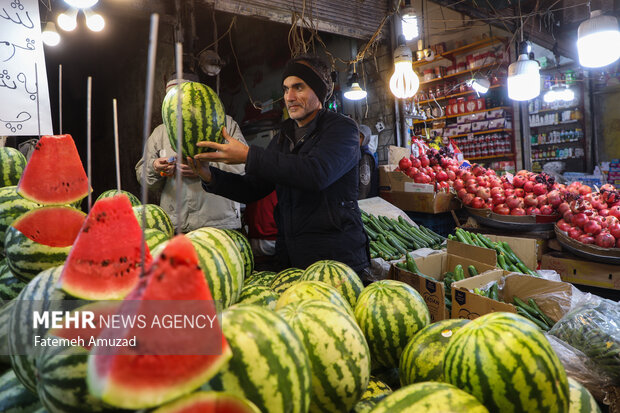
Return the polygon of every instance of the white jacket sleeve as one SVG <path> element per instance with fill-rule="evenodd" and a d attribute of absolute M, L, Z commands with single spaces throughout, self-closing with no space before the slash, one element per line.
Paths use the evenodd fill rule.
<path fill-rule="evenodd" d="M 156 127 L 152 134 L 149 137 L 147 141 L 145 154 L 146 158 L 146 174 L 145 178 L 147 187 L 152 190 L 157 189 L 165 182 L 165 177 L 163 177 L 153 168 L 153 163 L 157 158 L 161 157 L 160 153 L 164 147 L 163 140 L 168 139 L 164 124 L 163 124 Z M 144 155 L 138 162 L 135 167 L 136 175 L 138 182 L 142 185 L 142 179 L 143 165 L 145 162 Z"/>

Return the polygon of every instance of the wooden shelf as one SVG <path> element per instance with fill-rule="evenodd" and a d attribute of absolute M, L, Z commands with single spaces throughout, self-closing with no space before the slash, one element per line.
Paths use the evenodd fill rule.
<path fill-rule="evenodd" d="M 496 37 L 485 39 L 447 51 L 439 55 L 435 56 L 434 60 L 430 61 L 427 61 L 424 59 L 413 62 L 413 67 L 419 67 L 442 60 L 442 59 L 451 60 L 448 56 L 451 56 L 465 53 L 471 50 L 474 50 L 497 43 L 503 42 L 504 39 Z M 415 54 L 415 51 L 412 52 Z"/>
<path fill-rule="evenodd" d="M 533 115 L 543 113 L 553 112 L 558 111 L 563 111 L 578 108 L 581 106 L 579 105 L 576 105 L 572 106 L 568 106 L 563 108 L 547 109 L 542 109 L 535 112 L 529 112 L 529 115 Z"/>
<path fill-rule="evenodd" d="M 503 107 L 497 107 L 484 109 L 476 111 L 459 114 L 439 117 L 425 120 L 426 121 L 422 120 L 414 121 L 413 124 L 417 124 L 425 122 L 430 122 L 445 119 L 453 118 L 457 117 L 470 115 L 479 113 L 486 112 L 493 110 L 502 109 L 507 110 L 511 108 L 509 107 L 501 106 Z"/>
<path fill-rule="evenodd" d="M 482 160 L 486 159 L 501 158 L 512 157 L 516 156 L 512 153 L 507 153 L 509 154 L 500 154 L 488 156 L 478 157 L 474 157 L 466 158 L 466 160 Z"/>
<path fill-rule="evenodd" d="M 576 119 L 568 121 L 560 122 L 559 122 L 555 124 L 541 125 L 529 125 L 530 129 L 533 128 L 552 127 L 556 127 L 565 125 L 569 125 L 571 124 L 580 122 L 580 120 Z"/>
<path fill-rule="evenodd" d="M 504 63 L 499 63 L 495 62 L 475 68 L 455 73 L 441 77 L 432 79 L 427 81 L 420 82 L 420 86 L 422 86 L 433 83 L 439 81 L 448 79 L 454 77 L 460 76 L 495 66 L 499 66 Z"/>
<path fill-rule="evenodd" d="M 568 161 L 572 159 L 578 159 L 580 160 L 584 158 L 581 156 L 577 157 L 561 158 L 543 158 L 533 159 L 532 157 L 532 162 L 545 161 Z"/>
<path fill-rule="evenodd" d="M 476 91 L 472 90 L 464 92 L 461 92 L 454 94 L 444 96 L 435 98 L 436 99 L 429 99 L 417 102 L 416 103 L 420 104 L 420 105 L 432 102 L 435 100 L 437 101 L 449 99 L 457 97 L 465 96 L 471 94 L 476 93 Z M 501 87 L 505 86 L 504 85 L 498 84 L 489 87 L 489 90 Z"/>
<path fill-rule="evenodd" d="M 535 147 L 549 145 L 559 145 L 578 142 L 582 139 L 576 139 L 574 140 L 565 141 L 561 142 L 545 143 L 541 143 L 531 144 L 532 147 Z"/>
<path fill-rule="evenodd" d="M 495 129 L 491 130 L 487 130 L 474 132 L 470 133 L 455 135 L 449 135 L 446 137 L 451 138 L 458 138 L 467 137 L 470 135 L 480 135 L 492 133 L 507 132 L 512 132 L 512 129 Z"/>

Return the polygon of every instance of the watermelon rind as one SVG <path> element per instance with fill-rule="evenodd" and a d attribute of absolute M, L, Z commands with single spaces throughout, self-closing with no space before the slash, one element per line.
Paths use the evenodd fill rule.
<path fill-rule="evenodd" d="M 158 246 L 168 240 L 170 239 L 165 233 L 159 230 L 150 228 L 144 230 L 144 235 L 146 244 L 150 250 L 148 251 L 153 251 Z"/>
<path fill-rule="evenodd" d="M 270 288 L 272 281 L 276 278 L 277 273 L 272 271 L 255 271 L 249 277 L 244 280 L 244 286 L 257 284 L 265 286 Z"/>
<path fill-rule="evenodd" d="M 36 395 L 22 385 L 17 378 L 13 370 L 9 370 L 0 376 L 0 412 L 7 413 L 21 413 L 32 412 L 42 406 L 39 399 Z"/>
<path fill-rule="evenodd" d="M 150 228 L 159 230 L 165 233 L 171 239 L 174 235 L 174 228 L 171 220 L 167 213 L 159 206 L 154 204 L 144 204 L 146 205 L 135 206 L 132 208 L 140 226 L 143 227 L 142 215 L 143 217 L 143 210 L 145 211 L 146 219 L 146 225 L 144 229 Z"/>
<path fill-rule="evenodd" d="M 133 194 L 127 191 L 123 190 L 120 191 L 120 192 L 127 196 L 132 206 L 138 206 L 142 205 L 139 199 Z M 108 190 L 101 193 L 97 198 L 95 202 L 100 200 L 101 199 L 109 197 L 112 197 L 118 194 L 119 192 L 118 190 L 114 189 L 112 190 Z"/>
<path fill-rule="evenodd" d="M 392 389 L 385 383 L 375 377 L 370 376 L 369 382 L 365 392 L 363 394 L 359 401 L 357 402 L 352 410 L 352 413 L 367 413 L 378 403 L 390 394 L 392 393 Z"/>
<path fill-rule="evenodd" d="M 17 186 L 8 186 L 0 189 L 0 255 L 4 250 L 4 245 L 3 241 L 5 237 L 5 232 L 14 221 L 22 215 L 41 206 L 41 205 L 26 199 L 17 193 Z"/>
<path fill-rule="evenodd" d="M 423 413 L 439 412 L 462 413 L 488 413 L 486 407 L 479 402 L 476 398 L 452 385 L 446 383 L 430 382 L 424 382 L 407 386 L 400 389 L 387 396 L 374 407 L 371 411 L 373 413 Z M 506 410 L 511 411 L 515 412 L 515 410 Z"/>
<path fill-rule="evenodd" d="M 244 273 L 246 278 L 250 276 L 254 270 L 254 258 L 250 243 L 247 238 L 238 231 L 229 229 L 223 229 L 226 233 L 234 242 L 237 247 L 243 258 L 245 271 Z"/>
<path fill-rule="evenodd" d="M 354 310 L 355 317 L 367 340 L 373 361 L 377 366 L 390 367 L 398 367 L 399 360 L 402 352 L 412 337 L 420 330 L 430 323 L 430 314 L 423 298 L 414 288 L 402 282 L 393 280 L 382 280 L 371 284 L 364 289 L 360 295 Z"/>
<path fill-rule="evenodd" d="M 444 359 L 444 377 L 446 381 L 473 395 L 493 413 L 516 411 L 544 413 L 557 413 L 569 411 L 569 386 L 564 368 L 548 341 L 539 328 L 527 319 L 516 314 L 503 312 L 492 312 L 471 321 L 456 332 L 448 344 Z"/>
<path fill-rule="evenodd" d="M 250 401 L 244 398 L 228 393 L 211 391 L 209 392 L 197 392 L 178 399 L 170 403 L 156 409 L 151 413 L 182 413 L 189 409 L 195 409 L 192 411 L 198 411 L 199 408 L 203 408 L 203 411 L 214 412 L 228 412 L 227 408 L 234 408 L 230 412 L 239 413 L 260 413 L 260 410 Z"/>
<path fill-rule="evenodd" d="M 13 307 L 17 301 L 15 299 L 4 303 L 0 310 L 0 363 L 6 364 L 10 364 L 9 337 L 10 322 L 13 310 Z"/>
<path fill-rule="evenodd" d="M 243 304 L 252 304 L 262 306 L 274 310 L 276 309 L 276 303 L 278 299 L 278 294 L 274 292 L 271 288 L 261 285 L 256 284 L 252 285 L 248 285 L 243 288 L 238 300 L 238 303 Z"/>
<path fill-rule="evenodd" d="M 0 261 L 0 304 L 4 301 L 9 301 L 17 297 L 18 295 L 25 287 L 27 283 L 26 283 L 14 276 L 11 272 L 5 258 Z"/>
<path fill-rule="evenodd" d="M 312 378 L 312 394 L 310 411 L 339 412 L 348 412 L 360 398 L 367 387 L 370 375 L 370 353 L 365 339 L 353 316 L 341 307 L 328 301 L 304 300 L 287 305 L 277 311 L 293 329 L 302 342 L 309 356 Z"/>
<path fill-rule="evenodd" d="M 272 282 L 270 286 L 277 294 L 281 294 L 294 284 L 300 279 L 304 272 L 304 270 L 296 268 L 288 268 L 278 273 L 275 278 Z"/>
<path fill-rule="evenodd" d="M 223 331 L 233 353 L 231 360 L 219 373 L 204 386 L 203 390 L 226 391 L 248 399 L 254 403 L 263 413 L 296 413 L 307 412 L 310 401 L 311 387 L 311 375 L 308 354 L 297 335 L 281 316 L 270 310 L 254 305 L 237 304 L 223 311 L 222 316 Z"/>
<path fill-rule="evenodd" d="M 0 187 L 4 187 L 16 185 L 21 177 L 27 162 L 25 156 L 17 149 L 10 147 L 0 147 Z"/>
<path fill-rule="evenodd" d="M 600 413 L 601 411 L 596 401 L 589 391 L 580 383 L 571 377 L 568 378 L 570 397 L 569 413 Z"/>
<path fill-rule="evenodd" d="M 276 304 L 276 309 L 279 309 L 289 304 L 303 300 L 320 300 L 330 302 L 340 307 L 351 315 L 354 315 L 353 310 L 349 304 L 335 288 L 323 282 L 317 281 L 300 281 L 286 290 L 280 296 Z"/>
<path fill-rule="evenodd" d="M 198 147 L 196 143 L 200 141 L 210 141 L 218 143 L 223 143 L 222 129 L 225 125 L 225 113 L 224 108 L 217 94 L 207 85 L 196 82 L 184 82 L 179 86 L 175 86 L 168 91 L 162 103 L 162 117 L 173 151 L 177 152 L 177 106 L 179 91 L 182 90 L 182 117 L 183 121 L 182 152 L 184 157 L 194 157 L 197 153 L 208 152 L 207 148 Z"/>
<path fill-rule="evenodd" d="M 363 289 L 363 285 L 359 277 L 352 268 L 343 263 L 332 260 L 322 260 L 314 263 L 306 269 L 300 279 L 300 281 L 322 281 L 336 288 L 349 303 L 351 308 L 355 308 L 358 297 Z"/>

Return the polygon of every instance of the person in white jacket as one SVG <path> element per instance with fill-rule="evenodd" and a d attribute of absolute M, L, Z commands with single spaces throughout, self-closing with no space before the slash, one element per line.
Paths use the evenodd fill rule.
<path fill-rule="evenodd" d="M 182 212 L 180 218 L 182 232 L 186 233 L 199 228 L 208 226 L 224 229 L 241 229 L 241 216 L 239 203 L 217 195 L 205 192 L 201 185 L 200 179 L 186 163 L 178 165 L 178 170 L 182 175 L 182 187 L 180 193 L 182 200 Z M 158 190 L 163 187 L 160 199 L 160 205 L 170 217 L 175 228 L 177 224 L 176 180 L 174 175 L 176 166 L 174 162 L 167 162 L 172 157 L 176 157 L 176 153 L 171 147 L 165 125 L 158 125 L 147 140 L 146 155 L 146 176 L 145 183 L 150 190 Z M 238 125 L 230 116 L 226 115 L 225 127 L 229 135 L 247 145 Z M 219 162 L 216 166 L 220 169 L 239 174 L 244 174 L 245 164 L 227 165 Z M 137 163 L 135 169 L 138 182 L 142 185 L 144 156 Z M 172 81 L 167 84 L 167 89 L 174 85 Z"/>

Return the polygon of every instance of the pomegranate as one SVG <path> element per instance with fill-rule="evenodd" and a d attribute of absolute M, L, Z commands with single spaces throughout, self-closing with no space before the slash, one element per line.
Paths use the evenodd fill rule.
<path fill-rule="evenodd" d="M 579 188 L 579 194 L 584 195 L 588 194 L 592 192 L 592 188 L 586 185 L 581 185 Z"/>
<path fill-rule="evenodd" d="M 563 219 L 560 219 L 556 224 L 558 228 L 562 231 L 567 232 L 571 227 L 571 225 Z"/>
<path fill-rule="evenodd" d="M 610 233 L 606 232 L 601 232 L 596 236 L 595 241 L 596 245 L 603 248 L 611 248 L 615 247 L 616 244 L 616 240 Z"/>
<path fill-rule="evenodd" d="M 607 217 L 609 215 L 610 211 L 609 209 L 605 208 L 604 209 L 600 209 L 598 212 L 599 215 L 603 217 Z"/>
<path fill-rule="evenodd" d="M 554 211 L 552 207 L 549 205 L 544 205 L 540 207 L 540 214 L 543 215 L 553 215 Z"/>
<path fill-rule="evenodd" d="M 472 201 L 475 197 L 473 194 L 469 193 L 467 193 L 462 199 L 463 204 L 467 206 L 470 206 L 472 202 Z"/>
<path fill-rule="evenodd" d="M 466 186 L 466 189 L 468 193 L 476 194 L 478 189 L 478 186 L 474 184 L 471 184 Z"/>
<path fill-rule="evenodd" d="M 478 176 L 484 174 L 485 170 L 479 165 L 475 164 L 471 169 L 471 173 L 472 172 L 474 176 Z"/>
<path fill-rule="evenodd" d="M 497 205 L 504 204 L 506 200 L 506 197 L 502 194 L 494 194 L 496 195 L 492 195 L 492 201 L 494 205 Z"/>
<path fill-rule="evenodd" d="M 407 157 L 403 157 L 399 162 L 398 164 L 400 169 L 402 170 L 406 170 L 410 168 L 412 165 L 411 161 Z"/>
<path fill-rule="evenodd" d="M 571 227 L 568 232 L 568 235 L 569 237 L 577 240 L 579 237 L 579 236 L 583 234 L 583 233 L 580 228 L 576 227 Z"/>
<path fill-rule="evenodd" d="M 486 201 L 488 199 L 491 197 L 490 191 L 488 188 L 482 187 L 477 189 L 476 195 Z"/>
<path fill-rule="evenodd" d="M 507 196 L 507 197 L 511 195 L 514 195 L 515 193 L 515 192 L 514 188 L 507 188 L 509 189 L 505 189 L 504 192 L 505 196 Z"/>
<path fill-rule="evenodd" d="M 567 222 L 571 224 L 574 216 L 573 212 L 569 210 L 563 215 L 563 219 Z"/>
<path fill-rule="evenodd" d="M 426 183 L 426 181 L 428 177 L 427 175 L 421 172 L 419 172 L 415 174 L 413 178 L 416 183 Z"/>
<path fill-rule="evenodd" d="M 583 227 L 584 232 L 591 235 L 596 235 L 600 233 L 602 229 L 601 226 L 597 221 L 593 220 L 588 220 Z"/>
<path fill-rule="evenodd" d="M 604 218 L 607 223 L 607 227 L 610 228 L 614 227 L 616 225 L 620 225 L 620 220 L 617 218 L 613 216 L 610 215 Z M 615 235 L 614 236 L 615 238 Z"/>
<path fill-rule="evenodd" d="M 455 179 L 453 185 L 454 189 L 458 191 L 459 190 L 463 188 L 464 188 L 464 184 L 463 180 L 459 179 Z"/>
<path fill-rule="evenodd" d="M 526 209 L 526 214 L 529 215 L 537 215 L 541 214 L 541 210 L 538 208 L 534 206 L 531 206 Z"/>
<path fill-rule="evenodd" d="M 479 209 L 485 207 L 485 203 L 483 199 L 480 197 L 474 197 L 470 205 L 471 207 Z"/>
<path fill-rule="evenodd" d="M 441 170 L 440 171 L 436 173 L 436 179 L 441 182 L 443 181 L 447 181 L 448 179 L 448 175 L 445 171 Z"/>
<path fill-rule="evenodd" d="M 548 204 L 548 200 L 547 195 L 539 195 L 538 197 L 537 195 L 538 205 L 540 206 Z"/>
<path fill-rule="evenodd" d="M 510 215 L 520 216 L 525 215 L 526 215 L 525 211 L 523 208 L 517 207 L 519 208 L 515 208 L 510 211 Z"/>
<path fill-rule="evenodd" d="M 467 190 L 464 188 L 462 188 L 457 191 L 457 197 L 458 195 L 459 199 L 463 199 L 466 194 L 467 194 Z"/>
<path fill-rule="evenodd" d="M 488 182 L 486 178 L 486 176 L 482 176 L 482 175 L 476 177 L 476 182 L 479 186 L 486 187 L 488 186 Z"/>
<path fill-rule="evenodd" d="M 419 171 L 418 169 L 414 167 L 410 167 L 407 171 L 406 174 L 412 179 L 414 179 L 414 177 Z"/>
<path fill-rule="evenodd" d="M 564 215 L 566 212 L 570 210 L 570 207 L 568 203 L 564 202 L 562 202 L 557 208 L 560 214 Z M 550 203 L 553 207 L 553 204 L 549 198 L 550 202 Z"/>
<path fill-rule="evenodd" d="M 527 193 L 529 193 L 533 192 L 533 189 L 535 185 L 535 182 L 530 181 L 526 181 L 523 186 L 523 190 Z"/>
<path fill-rule="evenodd" d="M 547 195 L 548 203 L 554 208 L 558 208 L 563 204 L 562 200 L 562 196 L 558 190 L 551 190 Z M 568 204 L 566 204 L 566 207 L 568 207 Z"/>
<path fill-rule="evenodd" d="M 515 195 L 511 195 L 506 198 L 506 205 L 512 210 L 521 207 L 523 204 L 523 200 Z"/>
<path fill-rule="evenodd" d="M 449 181 L 453 181 L 456 180 L 456 175 L 454 171 L 452 170 L 447 170 L 446 172 Z"/>
<path fill-rule="evenodd" d="M 418 158 L 420 162 L 422 167 L 427 167 L 430 165 L 430 161 L 428 157 L 425 155 L 423 155 Z"/>
<path fill-rule="evenodd" d="M 493 213 L 494 212 L 501 215 L 509 215 L 510 213 L 510 209 L 505 205 L 507 204 L 498 204 L 500 205 L 496 205 L 493 209 Z"/>
<path fill-rule="evenodd" d="M 500 187 L 492 187 L 490 190 L 492 196 L 499 194 L 504 194 L 504 190 Z"/>
<path fill-rule="evenodd" d="M 523 188 L 516 188 L 515 191 L 515 195 L 522 198 L 525 196 L 525 190 L 524 192 Z"/>
<path fill-rule="evenodd" d="M 586 223 L 587 221 L 588 223 L 588 217 L 583 213 L 578 213 L 573 216 L 572 220 L 572 224 L 580 228 L 583 228 Z"/>
<path fill-rule="evenodd" d="M 595 238 L 587 234 L 581 234 L 578 238 L 577 240 L 582 243 L 585 244 L 594 244 L 595 240 Z"/>
<path fill-rule="evenodd" d="M 617 206 L 611 206 L 613 207 L 609 208 L 609 215 L 615 216 L 616 218 L 620 219 L 620 206 L 616 205 Z"/>
<path fill-rule="evenodd" d="M 538 196 L 541 195 L 543 195 L 547 193 L 547 188 L 545 184 L 542 183 L 538 183 L 534 185 L 533 189 L 533 193 Z"/>
<path fill-rule="evenodd" d="M 530 207 L 534 207 L 538 206 L 538 201 L 535 195 L 533 194 L 529 194 L 525 196 L 524 200 L 525 206 Z"/>
<path fill-rule="evenodd" d="M 412 158 L 414 159 L 411 159 L 411 163 L 413 167 L 418 168 L 422 167 L 420 160 L 421 159 L 416 158 Z"/>
<path fill-rule="evenodd" d="M 517 188 L 522 188 L 524 185 L 526 181 L 526 178 L 521 175 L 516 175 L 513 179 L 512 185 Z"/>

